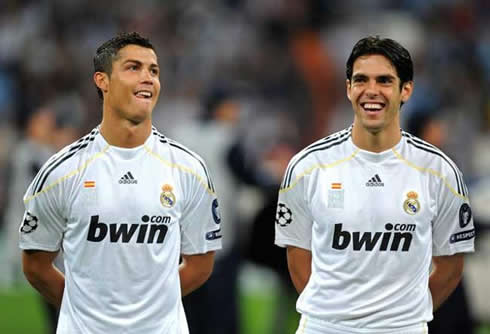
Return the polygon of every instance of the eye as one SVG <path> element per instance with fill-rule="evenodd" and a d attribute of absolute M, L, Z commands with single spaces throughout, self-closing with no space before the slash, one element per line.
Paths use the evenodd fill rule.
<path fill-rule="evenodd" d="M 378 78 L 378 82 L 382 84 L 391 84 L 393 82 L 393 78 L 388 76 L 382 76 Z"/>
<path fill-rule="evenodd" d="M 151 73 L 156 76 L 159 74 L 159 69 L 155 68 L 153 68 L 152 70 L 151 68 Z"/>
<path fill-rule="evenodd" d="M 353 77 L 352 81 L 355 83 L 361 83 L 366 82 L 366 77 L 362 76 L 357 76 Z"/>

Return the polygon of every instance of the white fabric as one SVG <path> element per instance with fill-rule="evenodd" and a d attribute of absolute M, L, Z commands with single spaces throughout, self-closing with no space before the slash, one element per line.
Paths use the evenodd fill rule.
<path fill-rule="evenodd" d="M 302 314 L 296 333 L 294 334 L 347 334 L 368 333 L 372 333 L 372 331 L 359 329 L 352 331 L 348 328 L 343 327 L 338 325 L 334 325 L 325 321 L 307 316 Z M 390 329 L 390 330 L 385 331 L 377 329 L 376 334 L 428 334 L 428 327 L 426 323 L 419 324 L 395 330 Z"/>
<path fill-rule="evenodd" d="M 429 270 L 432 257 L 474 251 L 474 229 L 466 189 L 461 174 L 452 161 L 436 148 L 404 132 L 401 141 L 392 149 L 379 153 L 373 153 L 357 149 L 351 139 L 351 127 L 310 145 L 291 160 L 280 191 L 276 225 L 275 243 L 280 246 L 295 246 L 312 251 L 312 272 L 308 284 L 298 299 L 297 308 L 300 313 L 346 329 L 346 333 L 378 333 L 384 330 L 395 330 L 428 322 L 432 319 L 432 302 L 428 284 Z"/>
<path fill-rule="evenodd" d="M 224 224 L 222 228 L 223 242 L 223 249 L 215 255 L 217 261 L 228 253 L 236 244 L 238 225 L 238 204 L 237 196 L 239 192 L 239 183 L 232 173 L 230 168 L 227 164 L 227 157 L 228 151 L 236 136 L 236 129 L 231 126 L 214 121 L 210 121 L 204 124 L 196 121 L 188 121 L 172 128 L 168 135 L 171 136 L 200 155 L 206 162 L 206 164 L 211 173 L 217 177 L 213 178 L 216 190 L 220 197 L 220 210 Z"/>
<path fill-rule="evenodd" d="M 143 146 L 127 149 L 109 146 L 97 129 L 48 160 L 30 186 L 24 198 L 26 213 L 20 231 L 20 248 L 53 251 L 63 249 L 65 256 L 65 286 L 57 333 L 158 333 L 181 334 L 188 331 L 182 306 L 178 268 L 180 254 L 203 254 L 221 247 L 219 214 L 213 186 L 203 162 L 192 152 L 159 134 L 155 129 Z M 86 181 L 95 181 L 94 188 Z"/>

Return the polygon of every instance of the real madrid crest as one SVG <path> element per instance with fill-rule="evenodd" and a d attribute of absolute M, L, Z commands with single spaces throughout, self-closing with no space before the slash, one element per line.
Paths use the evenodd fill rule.
<path fill-rule="evenodd" d="M 420 204 L 418 200 L 418 195 L 415 191 L 411 191 L 406 194 L 407 198 L 403 203 L 403 207 L 405 212 L 411 215 L 415 215 L 420 209 Z"/>
<path fill-rule="evenodd" d="M 172 186 L 168 184 L 164 184 L 162 187 L 162 192 L 160 196 L 160 201 L 163 206 L 167 208 L 173 207 L 176 201 L 176 198 L 173 192 L 172 193 L 173 188 Z"/>

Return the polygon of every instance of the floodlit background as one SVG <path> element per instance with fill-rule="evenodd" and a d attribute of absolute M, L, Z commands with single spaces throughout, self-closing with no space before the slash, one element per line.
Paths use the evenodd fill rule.
<path fill-rule="evenodd" d="M 237 300 L 238 327 L 243 334 L 294 333 L 298 318 L 294 310 L 295 293 L 286 273 L 284 251 L 272 245 L 277 189 L 286 164 L 292 155 L 307 144 L 350 125 L 353 115 L 345 95 L 345 61 L 354 43 L 369 34 L 396 39 L 411 52 L 415 65 L 415 94 L 402 110 L 403 127 L 442 148 L 461 167 L 469 188 L 477 230 L 477 252 L 466 257 L 466 268 L 461 299 L 469 308 L 446 312 L 441 320 L 449 322 L 467 313 L 474 323 L 476 333 L 490 333 L 490 241 L 487 230 L 490 222 L 490 87 L 490 3 L 486 0 L 209 0 L 48 0 L 0 0 L 0 333 L 48 333 L 48 321 L 39 297 L 24 281 L 20 272 L 16 233 L 23 214 L 22 195 L 34 174 L 51 154 L 89 131 L 101 121 L 101 106 L 92 81 L 92 59 L 97 45 L 121 31 L 137 31 L 150 38 L 158 52 L 161 69 L 162 93 L 154 114 L 154 125 L 166 135 L 182 142 L 202 155 L 208 163 L 220 198 L 225 230 L 225 250 L 219 254 L 216 281 L 233 282 L 226 291 Z M 217 298 L 213 307 L 227 319 L 233 307 Z"/>

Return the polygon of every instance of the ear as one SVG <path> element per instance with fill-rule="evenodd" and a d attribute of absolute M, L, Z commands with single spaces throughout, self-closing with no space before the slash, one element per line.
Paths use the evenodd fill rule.
<path fill-rule="evenodd" d="M 107 74 L 103 72 L 95 72 L 93 76 L 94 82 L 97 87 L 104 93 L 106 93 L 108 90 L 109 82 L 109 78 Z"/>
<path fill-rule="evenodd" d="M 401 94 L 401 101 L 405 103 L 406 102 L 408 101 L 411 96 L 413 91 L 414 83 L 413 81 L 409 81 L 405 83 L 404 83 L 402 87 Z"/>
<path fill-rule="evenodd" d="M 351 86 L 350 81 L 348 78 L 346 81 L 346 91 L 348 99 L 351 101 Z"/>

